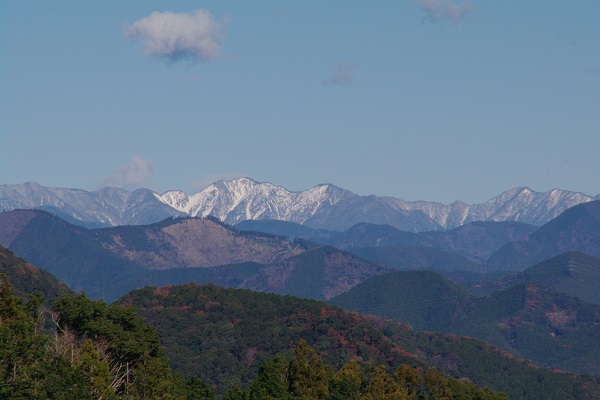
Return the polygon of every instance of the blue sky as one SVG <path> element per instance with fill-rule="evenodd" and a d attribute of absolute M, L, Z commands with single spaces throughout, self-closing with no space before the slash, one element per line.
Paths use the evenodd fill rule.
<path fill-rule="evenodd" d="M 298 190 L 329 182 L 362 195 L 386 195 L 411 200 L 482 202 L 509 188 L 526 185 L 539 192 L 559 188 L 595 195 L 600 192 L 600 1 L 459 1 L 441 0 L 347 1 L 218 1 L 117 1 L 99 2 L 61 1 L 4 1 L 0 6 L 0 133 L 0 185 L 34 181 L 44 185 L 93 190 L 103 186 L 149 187 L 160 192 L 175 189 L 193 193 L 215 180 L 244 176 Z"/>

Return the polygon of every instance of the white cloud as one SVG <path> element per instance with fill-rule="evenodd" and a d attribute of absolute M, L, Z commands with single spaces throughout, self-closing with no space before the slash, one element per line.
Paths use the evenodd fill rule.
<path fill-rule="evenodd" d="M 323 81 L 323 84 L 328 85 L 350 85 L 353 83 L 354 71 L 354 65 L 349 63 L 344 63 L 336 66 L 332 72 L 331 76 Z"/>
<path fill-rule="evenodd" d="M 146 184 L 153 174 L 155 167 L 152 161 L 143 158 L 139 156 L 132 156 L 132 157 L 129 163 L 120 167 L 110 176 L 104 181 L 104 186 L 112 186 L 131 189 L 140 187 Z"/>
<path fill-rule="evenodd" d="M 216 58 L 221 48 L 225 33 L 226 22 L 216 22 L 208 10 L 198 9 L 188 13 L 156 12 L 135 22 L 127 27 L 125 33 L 129 38 L 142 40 L 145 53 L 151 56 L 165 58 L 171 61 L 178 61 L 184 59 L 191 60 L 208 61 Z"/>
<path fill-rule="evenodd" d="M 192 182 L 192 187 L 196 190 L 201 190 L 205 188 L 211 184 L 221 180 L 225 180 L 226 181 L 240 178 L 248 175 L 243 174 L 234 173 L 225 173 L 221 174 L 209 174 L 197 179 Z"/>
<path fill-rule="evenodd" d="M 422 7 L 426 14 L 426 19 L 427 19 L 433 22 L 444 20 L 448 20 L 458 22 L 468 13 L 474 9 L 469 3 L 456 3 L 450 0 L 415 0 Z"/>

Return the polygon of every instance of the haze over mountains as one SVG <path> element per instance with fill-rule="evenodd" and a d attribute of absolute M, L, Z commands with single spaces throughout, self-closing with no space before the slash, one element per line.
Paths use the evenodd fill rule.
<path fill-rule="evenodd" d="M 191 294 L 205 290 L 193 285 L 209 282 L 219 286 L 329 301 L 348 309 L 394 319 L 417 330 L 444 332 L 480 338 L 517 357 L 524 357 L 542 366 L 580 373 L 599 374 L 600 364 L 597 358 L 600 315 L 598 291 L 600 272 L 600 202 L 589 197 L 539 226 L 517 221 L 466 221 L 456 228 L 444 229 L 427 217 L 434 229 L 421 232 L 403 230 L 389 224 L 361 222 L 343 230 L 307 225 L 311 221 L 342 213 L 342 205 L 358 219 L 385 214 L 371 213 L 372 208 L 352 210 L 351 201 L 382 203 L 380 198 L 351 196 L 342 191 L 335 201 L 328 195 L 332 187 L 324 184 L 312 192 L 290 193 L 298 197 L 280 201 L 287 191 L 245 179 L 214 184 L 212 198 L 204 197 L 204 203 L 180 197 L 176 209 L 159 201 L 159 195 L 145 189 L 132 192 L 109 188 L 94 192 L 46 189 L 34 184 L 21 185 L 22 204 L 40 204 L 43 209 L 20 209 L 0 213 L 0 244 L 9 249 L 2 253 L 3 269 L 13 276 L 25 276 L 35 268 L 16 259 L 11 252 L 52 273 L 76 291 L 84 291 L 92 298 L 114 301 L 136 288 L 162 286 L 144 289 L 140 304 L 151 294 L 148 322 L 154 324 L 173 291 L 192 289 Z M 530 191 L 520 189 L 504 202 L 504 211 L 497 210 L 495 216 L 508 215 L 517 219 L 544 209 L 546 217 L 582 194 L 540 193 L 536 202 L 517 201 Z M 152 219 L 167 209 L 171 217 L 153 223 L 91 228 L 72 223 L 79 216 L 92 216 L 94 203 L 107 212 L 89 226 L 103 225 L 99 221 L 117 221 L 108 217 L 108 211 L 115 212 L 120 221 Z M 450 355 L 444 349 L 438 360 L 442 369 L 455 374 L 459 349 Z M 331 324 L 321 321 L 315 326 L 304 323 L 303 328 L 318 338 L 332 334 Z M 32 286 L 48 292 L 45 275 L 37 273 L 34 278 L 20 282 L 18 288 Z M 263 217 L 292 218 L 295 213 L 281 214 L 291 208 L 305 215 L 304 223 Z M 408 221 L 423 221 L 424 211 L 414 209 L 401 215 Z M 60 193 L 64 199 L 79 199 L 80 209 L 59 201 L 50 195 Z M 248 349 L 234 349 L 237 355 L 254 354 L 254 345 Z M 114 195 L 108 200 L 91 199 L 97 193 Z M 216 291 L 251 298 L 250 292 Z M 166 332 L 165 337 L 176 335 L 190 336 L 188 331 Z M 236 330 L 237 322 L 226 322 L 223 328 Z M 209 306 L 202 318 L 216 318 Z M 249 310 L 242 317 L 227 315 L 226 321 L 247 317 Z M 167 315 L 174 316 L 181 307 L 177 304 Z M 189 284 L 180 290 L 163 286 Z M 221 220 L 228 220 L 241 222 L 232 227 Z M 256 294 L 256 299 L 280 299 Z M 183 314 L 177 317 L 184 321 L 192 317 Z M 28 196 L 42 193 L 34 202 Z M 232 300 L 226 299 L 224 310 L 229 308 Z M 203 365 L 207 372 L 215 366 Z M 171 192 L 170 202 L 178 197 Z M 361 343 L 355 350 L 363 351 Z M 319 316 L 328 319 L 327 312 Z"/>
<path fill-rule="evenodd" d="M 89 227 L 101 227 L 123 225 L 148 224 L 170 217 L 186 216 L 199 217 L 213 216 L 230 225 L 247 220 L 263 220 L 268 219 L 294 222 L 312 228 L 343 231 L 359 223 L 387 224 L 406 231 L 415 232 L 451 229 L 473 221 L 515 221 L 539 226 L 551 220 L 570 207 L 599 198 L 581 193 L 555 189 L 547 192 L 536 192 L 526 188 L 511 189 L 481 204 L 468 204 L 459 201 L 446 205 L 434 202 L 418 201 L 411 202 L 391 197 L 360 196 L 330 184 L 319 185 L 301 192 L 291 192 L 282 187 L 266 183 L 260 183 L 248 178 L 241 178 L 229 181 L 220 181 L 212 184 L 200 192 L 190 195 L 177 190 L 159 194 L 147 189 L 138 189 L 132 192 L 122 189 L 108 187 L 91 192 L 79 189 L 51 188 L 32 183 L 9 185 L 0 185 L 0 209 L 7 211 L 18 209 L 43 209 L 60 216 L 70 222 Z"/>
<path fill-rule="evenodd" d="M 213 218 L 182 217 L 148 225 L 138 225 L 91 229 L 71 224 L 47 212 L 36 210 L 18 210 L 0 213 L 0 243 L 39 266 L 48 270 L 77 290 L 84 290 L 95 298 L 114 299 L 132 289 L 149 284 L 173 284 L 191 281 L 201 283 L 211 281 L 224 286 L 233 286 L 320 299 L 327 299 L 349 289 L 372 276 L 379 275 L 395 269 L 433 269 L 464 285 L 496 279 L 567 251 L 577 251 L 596 257 L 600 257 L 600 200 L 576 205 L 540 228 L 513 222 L 474 222 L 452 230 L 416 233 L 404 232 L 390 226 L 360 224 L 342 233 L 318 231 L 323 237 L 313 243 L 260 232 L 239 231 Z"/>

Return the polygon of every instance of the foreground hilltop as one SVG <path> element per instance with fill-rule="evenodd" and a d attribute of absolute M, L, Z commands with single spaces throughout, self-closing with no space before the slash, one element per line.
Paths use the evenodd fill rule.
<path fill-rule="evenodd" d="M 174 369 L 186 375 L 199 376 L 208 383 L 217 387 L 239 384 L 246 385 L 258 371 L 260 363 L 276 354 L 289 354 L 293 343 L 303 340 L 316 350 L 325 363 L 337 370 L 351 360 L 358 361 L 365 368 L 381 365 L 392 371 L 402 364 L 424 368 L 433 367 L 456 378 L 466 378 L 478 385 L 507 393 L 511 399 L 569 399 L 596 398 L 600 393 L 600 383 L 597 378 L 555 372 L 537 367 L 529 362 L 512 357 L 479 340 L 427 332 L 413 332 L 408 325 L 372 317 L 364 317 L 318 301 L 238 289 L 226 289 L 209 284 L 201 285 L 188 284 L 180 286 L 150 287 L 133 291 L 118 302 L 136 308 L 147 322 L 157 329 Z"/>

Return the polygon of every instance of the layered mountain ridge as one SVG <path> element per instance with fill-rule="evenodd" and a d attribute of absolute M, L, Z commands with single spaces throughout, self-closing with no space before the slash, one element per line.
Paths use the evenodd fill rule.
<path fill-rule="evenodd" d="M 170 191 L 161 195 L 155 194 L 157 199 L 179 211 L 194 217 L 214 216 L 231 225 L 246 220 L 268 219 L 283 220 L 303 224 L 323 208 L 335 206 L 341 201 L 352 199 L 359 196 L 333 185 L 322 184 L 301 192 L 292 192 L 269 183 L 260 183 L 247 178 L 241 178 L 230 181 L 220 181 L 210 185 L 202 191 L 189 196 L 180 191 Z"/>
<path fill-rule="evenodd" d="M 441 203 L 421 201 L 405 201 L 394 197 L 360 196 L 331 184 L 322 184 L 300 192 L 294 192 L 269 183 L 260 183 L 248 178 L 241 178 L 229 181 L 217 181 L 198 193 L 190 195 L 180 191 L 170 191 L 160 194 L 147 189 L 138 189 L 132 192 L 122 189 L 109 187 L 90 192 L 81 189 L 51 188 L 32 183 L 13 185 L 0 185 L 0 209 L 7 211 L 18 209 L 42 209 L 53 213 L 71 222 L 88 227 L 102 227 L 153 223 L 169 217 L 189 216 L 196 217 L 213 216 L 228 224 L 233 225 L 246 220 L 262 220 L 269 219 L 293 222 L 313 228 L 343 231 L 360 222 L 391 225 L 399 229 L 413 232 L 452 229 L 473 221 L 517 221 L 539 226 L 551 220 L 570 207 L 600 198 L 581 193 L 555 189 L 547 192 L 537 192 L 525 187 L 511 189 L 481 204 L 469 204 L 459 201 L 446 205 Z"/>
<path fill-rule="evenodd" d="M 159 201 L 150 189 L 138 189 L 131 192 L 121 188 L 107 187 L 91 192 L 79 189 L 45 187 L 33 182 L 16 185 L 0 185 L 0 210 L 9 211 L 17 209 L 39 209 L 47 211 L 60 217 L 69 222 L 91 228 L 125 225 L 135 225 L 146 224 L 159 221 L 169 217 L 185 216 L 186 215 Z"/>
<path fill-rule="evenodd" d="M 372 276 L 390 272 L 387 268 L 370 263 L 352 254 L 330 247 L 321 247 L 308 243 L 291 242 L 283 237 L 253 232 L 238 231 L 212 218 L 184 218 L 170 219 L 149 225 L 126 226 L 107 228 L 89 229 L 71 224 L 48 212 L 37 210 L 16 210 L 0 214 L 0 244 L 6 247 L 52 273 L 76 291 L 84 290 L 90 297 L 113 301 L 130 290 L 152 284 L 174 284 L 188 282 L 203 283 L 209 281 L 224 286 L 232 286 L 319 299 L 327 299 L 344 291 Z"/>

